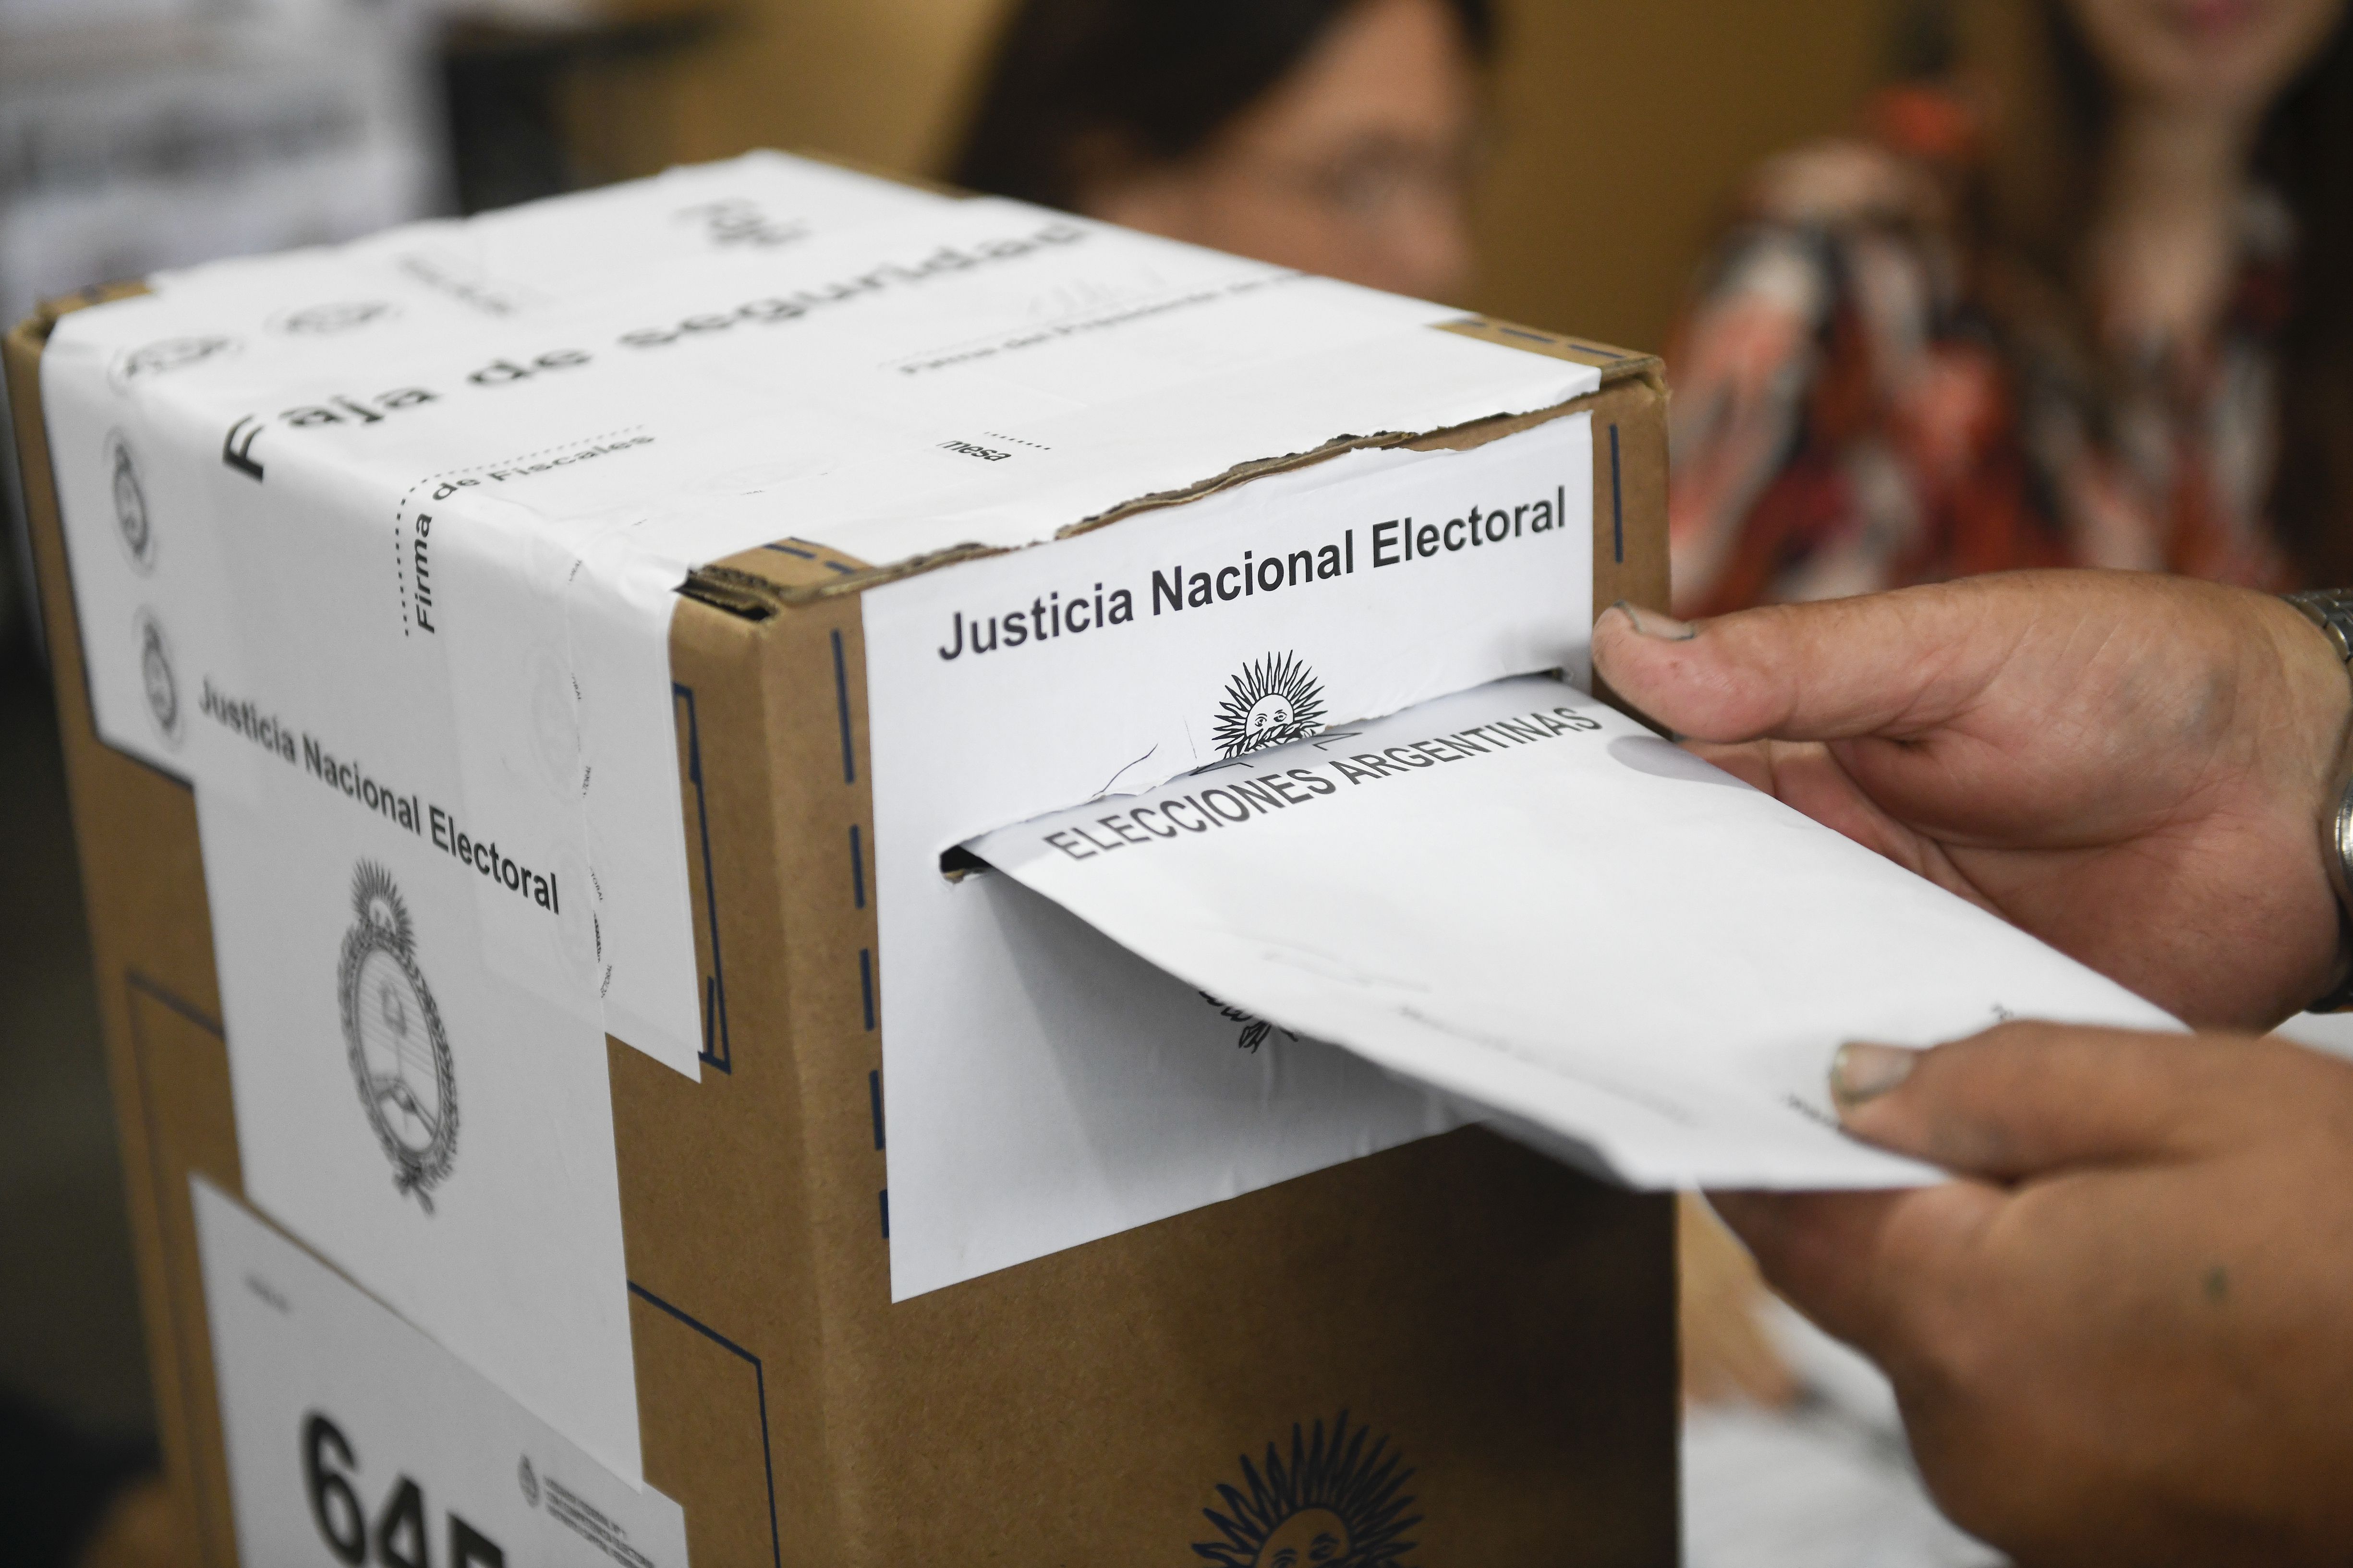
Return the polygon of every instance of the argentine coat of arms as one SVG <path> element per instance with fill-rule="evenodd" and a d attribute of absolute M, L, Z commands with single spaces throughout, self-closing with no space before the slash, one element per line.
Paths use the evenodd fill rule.
<path fill-rule="evenodd" d="M 355 867 L 352 892 L 357 921 L 344 937 L 338 979 L 341 1017 L 350 1067 L 370 1123 L 395 1171 L 396 1190 L 415 1194 L 427 1214 L 433 1212 L 432 1189 L 450 1174 L 459 1126 L 453 1061 L 442 1021 L 428 985 L 415 959 L 415 934 L 406 907 L 388 870 L 364 859 Z"/>

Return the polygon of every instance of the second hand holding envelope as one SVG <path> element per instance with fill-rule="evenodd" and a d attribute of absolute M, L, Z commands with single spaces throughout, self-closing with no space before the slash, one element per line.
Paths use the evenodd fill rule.
<path fill-rule="evenodd" d="M 1935 1181 L 1935 1169 L 1862 1145 L 1841 1132 L 1825 1086 L 1831 1054 L 1850 1038 L 1927 1047 L 2017 1016 L 2159 1029 L 2179 1026 L 2158 1008 L 2015 928 L 1710 766 L 1556 679 L 1530 675 L 1245 756 L 1134 796 L 1114 796 L 974 838 L 965 849 L 1204 992 L 1283 1031 L 1335 1042 L 1396 1073 L 1463 1098 L 1520 1134 L 1639 1186 L 1870 1187 Z"/>

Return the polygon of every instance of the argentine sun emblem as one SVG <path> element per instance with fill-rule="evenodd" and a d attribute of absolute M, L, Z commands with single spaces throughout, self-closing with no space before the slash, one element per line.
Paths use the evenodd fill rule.
<path fill-rule="evenodd" d="M 1394 1449 L 1361 1425 L 1352 1429 L 1345 1410 L 1328 1427 L 1319 1418 L 1308 1431 L 1294 1424 L 1287 1456 L 1273 1442 L 1267 1445 L 1261 1462 L 1242 1457 L 1240 1483 L 1218 1486 L 1219 1506 L 1202 1510 L 1219 1538 L 1192 1544 L 1195 1556 L 1220 1568 L 1401 1568 L 1418 1544 L 1406 1534 L 1423 1521 L 1406 1486 L 1414 1473 Z"/>
<path fill-rule="evenodd" d="M 1288 651 L 1248 662 L 1228 685 L 1219 707 L 1212 733 L 1224 758 L 1230 760 L 1259 751 L 1311 737 L 1323 731 L 1325 705 L 1323 691 L 1311 668 Z M 1203 992 L 1203 998 L 1227 1020 L 1240 1025 L 1239 1048 L 1254 1054 L 1265 1041 L 1273 1026 Z"/>
<path fill-rule="evenodd" d="M 1311 670 L 1290 651 L 1250 662 L 1229 683 L 1219 707 L 1213 733 L 1223 755 L 1228 759 L 1313 736 L 1323 728 L 1324 703 L 1322 689 Z"/>
<path fill-rule="evenodd" d="M 442 1023 L 429 988 L 414 958 L 415 935 L 404 900 L 387 870 L 364 859 L 355 866 L 352 894 L 357 922 L 344 938 L 339 974 L 341 1017 L 349 1061 L 367 1117 L 395 1170 L 396 1190 L 415 1194 L 427 1215 L 433 1208 L 430 1192 L 451 1170 L 459 1123 L 452 1060 Z"/>

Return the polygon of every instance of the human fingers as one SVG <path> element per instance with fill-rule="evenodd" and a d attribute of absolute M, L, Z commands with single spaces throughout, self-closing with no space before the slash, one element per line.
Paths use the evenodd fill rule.
<path fill-rule="evenodd" d="M 2162 1035 L 2020 1022 L 1926 1052 L 1859 1042 L 1841 1049 L 1832 1068 L 1831 1091 L 1848 1128 L 1861 1138 L 1960 1173 L 1964 1179 L 1927 1188 L 1894 1192 L 1710 1194 L 1719 1213 L 1749 1247 L 1767 1279 L 1816 1322 L 1885 1362 L 1948 1339 L 1948 1327 L 1922 1321 L 1924 1309 L 1966 1296 L 1978 1237 L 2008 1197 L 1999 1184 L 2073 1164 L 2177 1158 L 2210 1143 L 2232 1119 L 2216 1108 L 2247 1064 L 2268 1067 L 2263 1043 L 2233 1038 Z"/>
<path fill-rule="evenodd" d="M 1620 602 L 1603 614 L 1594 627 L 1594 666 L 1618 693 L 1651 718 L 1680 733 L 1707 741 L 1838 739 L 1926 727 L 1948 716 L 1984 688 L 2012 647 L 2002 623 L 2032 614 L 2031 595 L 2014 592 L 1990 595 L 1973 583 L 1803 605 L 1768 606 L 1689 624 Z"/>
<path fill-rule="evenodd" d="M 1987 1180 L 2008 1183 L 2071 1167 L 2172 1159 L 2204 1152 L 2237 1123 L 2229 1109 L 2253 1079 L 2296 1068 L 2288 1047 L 2230 1037 L 2159 1034 L 2020 1021 L 1923 1052 L 1860 1041 L 1842 1047 L 1832 1068 L 1831 1090 L 1848 1131 L 1868 1142 Z"/>
<path fill-rule="evenodd" d="M 1965 717 L 2008 749 L 2111 758 L 2163 752 L 2179 767 L 2249 731 L 2296 718 L 2332 757 L 2344 710 L 2343 673 L 2326 658 L 2327 642 L 2285 603 L 2254 592 L 2147 574 L 2084 571 L 2013 572 L 1813 604 L 1769 606 L 1689 624 L 1620 603 L 1595 623 L 1595 668 L 1618 693 L 1662 724 L 1697 740 L 1905 741 L 1932 736 Z M 2281 709 L 2316 701 L 2323 710 L 2315 723 Z"/>

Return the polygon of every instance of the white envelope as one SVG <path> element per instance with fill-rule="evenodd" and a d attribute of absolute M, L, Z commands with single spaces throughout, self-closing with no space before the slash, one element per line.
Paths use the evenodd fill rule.
<path fill-rule="evenodd" d="M 1738 782 L 1560 681 L 1527 676 L 1484 687 L 975 838 L 969 851 L 1184 980 L 1282 1030 L 1338 1044 L 1404 1077 L 1460 1096 L 1560 1152 L 1641 1186 L 1870 1187 L 1934 1181 L 1934 1169 L 1863 1146 L 1840 1131 L 1825 1080 L 1832 1052 L 1851 1038 L 1926 1047 L 2018 1016 L 2148 1028 L 2179 1026 L 2156 1006 L 1988 913 Z"/>

